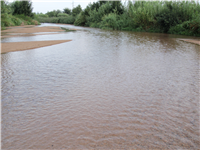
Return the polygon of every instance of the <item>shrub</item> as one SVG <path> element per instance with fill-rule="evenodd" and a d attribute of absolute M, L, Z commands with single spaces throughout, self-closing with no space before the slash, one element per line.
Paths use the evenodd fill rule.
<path fill-rule="evenodd" d="M 79 4 L 78 6 L 72 9 L 72 14 L 73 16 L 77 16 L 82 10 L 81 6 Z"/>
<path fill-rule="evenodd" d="M 101 6 L 98 10 L 98 12 L 96 9 L 89 11 L 89 16 L 87 22 L 88 20 L 89 27 L 92 23 L 96 23 L 96 24 L 101 22 L 103 17 L 105 17 L 103 16 L 109 14 L 110 11 L 112 7 L 111 6 L 108 2 L 102 5 Z"/>
<path fill-rule="evenodd" d="M 71 13 L 71 9 L 67 8 L 65 8 L 64 7 L 63 12 L 69 15 L 71 15 L 72 11 Z"/>
<path fill-rule="evenodd" d="M 23 20 L 30 22 L 32 21 L 32 18 L 28 16 L 23 15 L 25 14 L 22 14 L 18 15 L 13 15 L 16 17 Z"/>
<path fill-rule="evenodd" d="M 86 22 L 86 17 L 82 11 L 80 14 L 79 13 L 74 23 L 74 25 L 79 26 L 85 26 Z"/>
<path fill-rule="evenodd" d="M 174 34 L 188 35 L 193 36 L 200 36 L 200 15 L 195 19 L 190 21 L 186 21 L 181 24 L 179 24 L 170 28 L 169 31 L 169 33 Z"/>
<path fill-rule="evenodd" d="M 14 25 L 18 26 L 22 24 L 22 20 L 16 17 L 12 16 L 11 19 L 14 24 Z"/>
<path fill-rule="evenodd" d="M 59 17 L 59 23 L 70 24 L 74 24 L 75 18 L 76 17 L 70 16 L 66 17 Z"/>
<path fill-rule="evenodd" d="M 162 2 L 152 2 L 137 1 L 134 5 L 131 3 L 128 4 L 127 13 L 131 22 L 130 23 L 132 27 L 133 28 L 135 29 L 142 26 L 143 30 L 147 30 L 150 26 L 154 26 L 156 24 L 156 20 L 154 18 L 155 14 L 159 12 L 162 4 Z"/>
<path fill-rule="evenodd" d="M 117 15 L 113 13 L 112 13 L 110 14 L 109 14 L 103 17 L 102 21 L 101 22 L 100 28 L 105 29 L 111 29 L 115 30 L 119 29 L 117 22 Z"/>
<path fill-rule="evenodd" d="M 162 30 L 167 33 L 171 27 L 175 26 L 182 23 L 183 22 L 196 18 L 200 12 L 200 9 L 199 4 L 198 4 L 194 2 L 174 2 L 170 1 L 172 2 L 165 2 L 165 3 L 162 10 L 155 15 L 156 21 L 157 19 L 157 24 L 161 30 Z"/>
<path fill-rule="evenodd" d="M 39 21 L 45 23 L 58 23 L 59 18 L 55 17 L 50 17 L 52 18 L 39 18 Z"/>
<path fill-rule="evenodd" d="M 37 18 L 38 17 L 48 18 L 49 16 L 45 14 L 37 14 Z"/>
<path fill-rule="evenodd" d="M 56 16 L 59 17 L 65 17 L 70 16 L 68 14 L 64 13 L 60 13 Z"/>
<path fill-rule="evenodd" d="M 51 11 L 49 13 L 49 11 L 45 14 L 48 15 L 50 17 L 58 17 L 58 14 L 63 12 L 60 11 L 62 10 L 55 10 Z"/>

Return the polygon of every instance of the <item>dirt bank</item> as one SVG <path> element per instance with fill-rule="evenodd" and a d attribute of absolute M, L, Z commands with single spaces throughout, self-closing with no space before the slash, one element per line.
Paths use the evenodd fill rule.
<path fill-rule="evenodd" d="M 72 40 L 54 40 L 52 41 L 39 41 L 23 42 L 19 42 L 5 43 L 1 43 L 1 53 L 5 53 L 9 52 L 18 51 L 27 50 L 36 48 L 48 46 L 56 44 L 58 44 L 71 41 Z"/>

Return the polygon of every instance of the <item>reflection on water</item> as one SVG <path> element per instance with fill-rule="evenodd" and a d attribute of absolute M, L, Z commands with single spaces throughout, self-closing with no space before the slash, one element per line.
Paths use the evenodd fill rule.
<path fill-rule="evenodd" d="M 100 148 L 105 149 L 112 148 L 116 149 L 125 148 L 153 149 L 157 148 L 168 149 L 199 149 L 199 105 L 198 100 L 199 86 L 199 46 L 177 40 L 175 37 L 163 34 L 113 31 L 107 31 L 78 27 L 81 30 L 74 32 L 51 35 L 40 35 L 32 37 L 18 37 L 3 39 L 3 42 L 43 40 L 73 39 L 73 41 L 56 45 L 25 51 L 1 54 L 2 65 L 2 148 L 7 149 L 30 149 L 91 148 Z M 55 25 L 58 26 L 68 26 L 66 25 Z"/>

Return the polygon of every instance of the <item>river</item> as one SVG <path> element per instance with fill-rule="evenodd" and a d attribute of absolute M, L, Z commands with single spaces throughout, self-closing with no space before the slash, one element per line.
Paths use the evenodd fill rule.
<path fill-rule="evenodd" d="M 2 39 L 2 42 L 40 41 L 49 40 L 65 40 L 72 39 L 71 42 L 24 51 L 13 52 L 1 54 L 1 89 L 2 149 L 89 149 L 93 148 L 100 149 L 126 149 L 130 148 L 147 149 L 196 149 L 200 148 L 199 137 L 199 73 L 200 46 L 178 40 L 185 36 L 170 35 L 166 34 L 138 32 L 114 31 L 109 31 L 91 28 L 77 27 L 71 25 L 43 24 L 39 26 L 58 26 L 79 29 L 77 32 L 67 32 L 60 34 L 29 36 L 31 37 L 15 37 Z"/>

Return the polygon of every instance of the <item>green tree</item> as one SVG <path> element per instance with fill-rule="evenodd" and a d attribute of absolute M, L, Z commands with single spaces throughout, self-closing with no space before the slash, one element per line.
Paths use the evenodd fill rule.
<path fill-rule="evenodd" d="M 32 6 L 32 2 L 30 1 L 16 1 L 12 3 L 12 5 L 13 13 L 11 14 L 16 15 L 24 14 L 26 16 L 33 17 L 33 15 L 32 10 L 33 10 Z"/>
<path fill-rule="evenodd" d="M 22 4 L 21 2 L 22 8 L 22 14 L 24 14 L 26 16 L 33 17 L 33 15 L 32 10 L 33 12 L 32 4 L 31 0 L 22 0 Z"/>
<path fill-rule="evenodd" d="M 78 6 L 72 9 L 72 14 L 73 16 L 77 16 L 82 10 L 81 6 L 79 4 Z"/>
<path fill-rule="evenodd" d="M 59 10 L 52 10 L 54 11 L 47 12 L 46 15 L 48 15 L 50 17 L 58 17 L 58 14 L 63 12 Z"/>
<path fill-rule="evenodd" d="M 1 1 L 1 14 L 3 14 L 7 13 L 8 14 L 12 12 L 10 11 L 12 11 L 10 6 L 8 2 L 6 0 L 2 0 L 4 1 Z"/>
<path fill-rule="evenodd" d="M 66 8 L 62 11 L 65 13 L 69 15 L 71 15 L 71 9 L 67 8 Z"/>
<path fill-rule="evenodd" d="M 119 14 L 123 14 L 124 12 L 124 8 L 121 2 L 122 1 L 110 1 L 112 7 L 112 11 L 113 13 L 115 9 L 116 11 L 116 13 Z"/>

